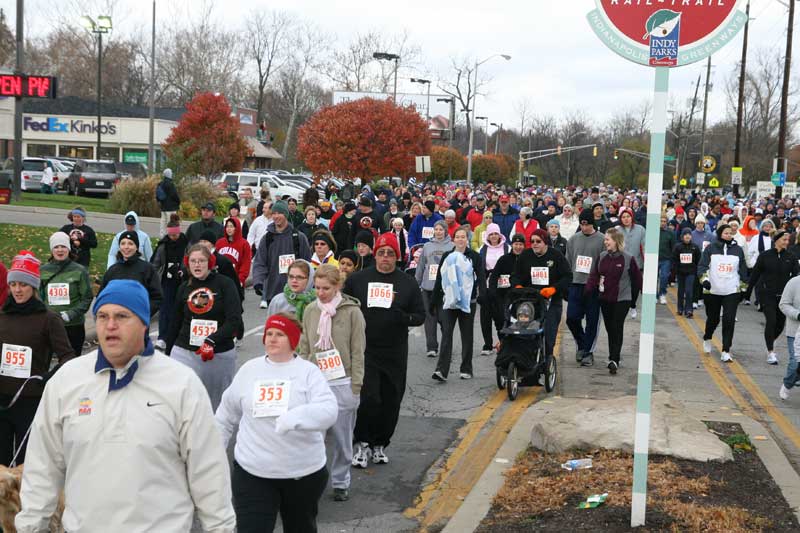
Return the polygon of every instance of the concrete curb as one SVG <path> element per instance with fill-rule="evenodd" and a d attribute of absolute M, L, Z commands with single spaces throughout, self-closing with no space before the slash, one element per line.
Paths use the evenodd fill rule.
<path fill-rule="evenodd" d="M 64 218 L 64 224 L 68 223 L 66 217 L 69 211 L 65 209 L 41 207 L 35 206 L 25 206 L 0 204 L 0 210 L 12 212 L 16 212 L 27 215 L 33 214 L 62 215 Z M 99 219 L 119 223 L 123 216 L 122 214 L 102 213 L 87 211 L 87 220 L 92 220 Z M 159 225 L 161 218 L 139 216 L 140 224 L 145 223 Z M 186 229 L 194 221 L 185 221 L 181 220 L 181 228 Z M 76 204 L 80 203 L 79 199 L 76 199 Z"/>
<path fill-rule="evenodd" d="M 494 497 L 505 482 L 504 473 L 515 464 L 516 457 L 530 445 L 530 429 L 533 423 L 532 406 L 520 418 L 491 462 L 441 533 L 462 533 L 475 531 L 490 509 Z M 756 436 L 764 436 L 767 440 L 753 440 L 757 453 L 788 503 L 794 510 L 796 516 L 800 521 L 800 476 L 794 469 L 783 451 L 761 423 L 732 409 L 729 416 L 717 410 L 713 412 L 689 409 L 689 414 L 701 420 L 740 424 L 745 432 L 752 438 Z"/>

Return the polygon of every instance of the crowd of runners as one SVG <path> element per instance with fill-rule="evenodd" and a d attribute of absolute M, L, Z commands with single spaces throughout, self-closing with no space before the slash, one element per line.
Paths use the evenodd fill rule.
<path fill-rule="evenodd" d="M 329 189 L 323 200 L 311 188 L 300 205 L 293 199 L 243 197 L 218 223 L 213 202 L 201 206 L 201 219 L 183 231 L 176 211 L 180 202 L 168 170 L 156 194 L 164 216 L 155 248 L 135 212 L 126 213 L 107 257 L 91 257 L 98 239 L 83 208 L 72 209 L 67 224 L 51 236 L 49 259 L 22 250 L 7 267 L 0 262 L 0 465 L 24 464 L 18 531 L 40 531 L 65 493 L 65 530 L 190 530 L 195 511 L 207 531 L 271 531 L 280 515 L 285 531 L 316 531 L 317 504 L 330 484 L 334 501 L 345 502 L 350 498 L 351 469 L 387 464 L 406 386 L 409 328 L 423 325 L 427 356 L 438 360 L 431 379 L 445 386 L 450 376 L 455 327 L 460 335 L 459 379 L 473 379 L 473 330 L 477 318 L 482 339 L 479 357 L 493 356 L 502 337 L 506 296 L 515 287 L 534 288 L 550 302 L 542 322 L 547 355 L 552 355 L 566 302 L 566 325 L 574 340 L 576 365 L 593 367 L 601 317 L 608 339 L 606 370 L 616 375 L 626 355 L 625 331 L 637 317 L 637 299 L 642 290 L 648 205 L 647 192 L 603 186 L 558 188 L 424 183 L 356 192 Z M 733 339 L 738 305 L 756 305 L 766 318 L 764 363 L 779 365 L 777 341 L 785 329 L 788 367 L 778 394 L 786 400 L 798 377 L 794 341 L 800 342 L 800 201 L 793 198 L 743 200 L 711 191 L 668 191 L 663 197 L 659 220 L 658 299 L 665 305 L 669 285 L 677 284 L 677 313 L 689 317 L 705 306 L 704 351 L 710 354 L 712 335 L 722 322 L 722 362 L 734 360 Z M 256 298 L 264 325 L 261 349 L 237 370 L 244 332 L 243 301 Z M 85 356 L 85 317 L 92 309 L 99 348 Z M 93 260 L 108 263 L 95 297 L 87 268 Z M 225 449 L 234 440 L 234 464 L 229 467 Z"/>

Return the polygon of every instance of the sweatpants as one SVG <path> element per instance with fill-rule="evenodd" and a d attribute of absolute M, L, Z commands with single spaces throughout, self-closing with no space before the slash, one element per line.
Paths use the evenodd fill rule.
<path fill-rule="evenodd" d="M 365 366 L 365 372 L 354 432 L 355 441 L 366 443 L 371 446 L 388 446 L 397 424 L 402 400 L 405 392 L 407 371 L 406 367 L 400 368 L 382 369 L 370 364 Z M 365 354 L 368 360 L 370 355 Z"/>
<path fill-rule="evenodd" d="M 190 367 L 198 376 L 208 392 L 213 412 L 217 409 L 223 393 L 232 382 L 236 368 L 236 348 L 225 352 L 215 353 L 213 359 L 205 362 L 195 352 L 174 345 L 169 355 L 174 359 Z"/>
<path fill-rule="evenodd" d="M 297 533 L 315 533 L 317 529 L 316 519 L 318 512 L 318 503 L 327 485 L 328 473 L 324 466 L 316 472 L 300 478 L 276 479 L 263 478 L 249 474 L 234 460 L 232 475 L 232 483 L 233 503 L 236 516 L 238 533 L 262 533 L 274 531 L 278 514 L 280 513 L 284 532 Z"/>
<path fill-rule="evenodd" d="M 572 284 L 569 289 L 568 297 L 567 324 L 573 336 L 578 350 L 588 353 L 593 353 L 597 337 L 600 316 L 599 301 L 596 293 L 588 296 L 584 295 L 584 284 Z M 584 317 L 586 322 L 585 330 L 583 324 Z"/>
<path fill-rule="evenodd" d="M 330 381 L 329 386 L 336 397 L 339 409 L 337 419 L 334 425 L 328 429 L 326 434 L 331 452 L 330 468 L 331 472 L 331 480 L 333 488 L 347 489 L 350 485 L 350 472 L 353 453 L 353 437 L 356 420 L 356 415 L 360 400 L 358 395 L 353 394 L 350 381 L 339 384 Z"/>
<path fill-rule="evenodd" d="M 692 312 L 694 299 L 693 298 L 696 274 L 677 274 L 677 281 L 678 285 L 677 290 L 678 300 L 677 304 L 678 312 Z"/>
<path fill-rule="evenodd" d="M 740 297 L 740 293 L 734 293 L 729 295 L 724 296 L 709 294 L 704 294 L 707 316 L 705 329 L 704 340 L 711 340 L 716 329 L 720 321 L 720 314 L 722 311 L 722 351 L 726 352 L 730 352 L 734 333 L 736 313 Z"/>
<path fill-rule="evenodd" d="M 608 336 L 609 360 L 620 363 L 620 355 L 624 337 L 624 325 L 631 302 L 627 301 L 610 302 L 600 301 L 600 307 L 602 314 L 604 325 Z"/>
<path fill-rule="evenodd" d="M 426 342 L 426 350 L 431 351 L 438 352 L 438 340 L 437 336 L 438 322 L 438 318 L 435 314 L 431 314 L 428 310 L 432 299 L 432 291 L 422 290 L 423 303 L 426 309 L 425 316 L 424 327 Z"/>
<path fill-rule="evenodd" d="M 77 324 L 79 325 L 65 326 L 68 339 L 76 357 L 82 355 L 84 341 L 86 336 L 84 324 Z"/>
<path fill-rule="evenodd" d="M 442 339 L 437 365 L 437 369 L 447 378 L 451 365 L 454 330 L 457 322 L 459 329 L 462 347 L 461 356 L 460 372 L 472 375 L 473 371 L 472 360 L 473 350 L 474 322 L 476 303 L 471 303 L 469 314 L 457 309 L 440 309 L 439 314 L 442 326 Z"/>
<path fill-rule="evenodd" d="M 158 339 L 162 340 L 167 338 L 169 330 L 174 320 L 175 312 L 175 301 L 177 290 L 179 283 L 173 280 L 166 280 L 161 282 L 162 300 L 159 313 L 159 326 Z"/>
<path fill-rule="evenodd" d="M 545 351 L 546 355 L 553 355 L 554 347 L 563 311 L 562 301 L 560 298 L 555 302 L 551 302 L 546 314 L 544 323 L 545 337 Z"/>
<path fill-rule="evenodd" d="M 495 328 L 499 333 L 503 326 L 503 312 L 499 298 L 489 298 L 486 304 L 480 304 L 480 323 L 483 340 L 483 349 L 491 350 L 494 345 L 494 337 L 492 329 L 493 323 Z"/>
<path fill-rule="evenodd" d="M 774 341 L 780 336 L 784 329 L 786 321 L 785 315 L 780 311 L 779 306 L 780 296 L 769 293 L 766 291 L 757 291 L 761 309 L 765 317 L 766 321 L 764 332 L 764 337 L 767 350 L 771 353 L 774 349 Z"/>
<path fill-rule="evenodd" d="M 15 464 L 21 464 L 25 462 L 25 457 L 28 441 L 22 442 L 32 423 L 41 398 L 21 396 L 9 410 L 0 410 L 0 464 L 9 466 L 15 454 L 15 446 L 22 448 L 17 455 Z M 13 395 L 0 395 L 0 407 L 6 407 L 11 403 Z"/>

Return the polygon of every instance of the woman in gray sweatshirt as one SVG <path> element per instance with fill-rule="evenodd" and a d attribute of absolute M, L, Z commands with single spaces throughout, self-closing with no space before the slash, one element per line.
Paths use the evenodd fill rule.
<path fill-rule="evenodd" d="M 436 357 L 438 350 L 437 328 L 438 324 L 437 317 L 427 312 L 431 300 L 440 261 L 443 255 L 455 247 L 449 235 L 446 222 L 439 220 L 434 225 L 434 237 L 424 245 L 418 263 L 415 274 L 417 282 L 420 286 L 426 311 L 426 316 L 424 324 L 427 352 L 428 357 Z"/>
<path fill-rule="evenodd" d="M 643 272 L 644 266 L 644 258 L 645 236 L 646 232 L 644 227 L 635 223 L 633 212 L 630 208 L 624 207 L 619 212 L 620 223 L 618 226 L 624 237 L 624 252 L 632 256 L 635 260 L 640 271 Z M 631 302 L 631 318 L 636 318 L 637 314 L 636 305 L 636 298 Z"/>

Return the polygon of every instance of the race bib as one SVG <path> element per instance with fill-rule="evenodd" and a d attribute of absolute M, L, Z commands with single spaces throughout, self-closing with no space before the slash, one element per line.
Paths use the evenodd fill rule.
<path fill-rule="evenodd" d="M 279 255 L 279 274 L 287 274 L 290 266 L 294 262 L 295 258 L 294 254 Z"/>
<path fill-rule="evenodd" d="M 501 274 L 498 278 L 497 287 L 501 289 L 511 288 L 510 287 L 510 275 L 506 274 L 502 275 Z"/>
<path fill-rule="evenodd" d="M 531 267 L 531 281 L 533 285 L 545 286 L 549 285 L 549 267 Z"/>
<path fill-rule="evenodd" d="M 189 344 L 193 346 L 201 346 L 204 342 L 206 338 L 217 331 L 217 321 L 213 320 L 208 320 L 192 319 L 190 325 L 190 335 Z"/>
<path fill-rule="evenodd" d="M 605 276 L 601 275 L 599 280 L 599 284 L 598 289 L 599 287 L 599 292 L 603 293 L 604 291 L 604 277 Z"/>
<path fill-rule="evenodd" d="M 373 282 L 368 283 L 368 292 L 367 307 L 370 308 L 374 307 L 385 308 L 390 308 L 393 300 L 393 284 Z"/>
<path fill-rule="evenodd" d="M 681 253 L 679 257 L 680 259 L 680 263 L 683 264 L 692 264 L 693 254 L 689 253 Z"/>
<path fill-rule="evenodd" d="M 717 272 L 720 278 L 725 279 L 729 279 L 733 277 L 734 273 L 734 267 L 733 263 L 729 262 L 721 262 L 717 264 Z"/>
<path fill-rule="evenodd" d="M 52 306 L 69 305 L 70 301 L 70 293 L 69 284 L 65 283 L 50 283 L 47 288 L 48 305 Z"/>
<path fill-rule="evenodd" d="M 0 375 L 24 379 L 31 377 L 32 348 L 25 346 L 2 343 L 2 358 L 0 361 Z"/>
<path fill-rule="evenodd" d="M 315 354 L 318 366 L 328 381 L 330 381 L 341 378 L 346 376 L 346 372 L 340 355 L 337 349 L 334 349 L 322 352 L 319 352 Z"/>
<path fill-rule="evenodd" d="M 578 255 L 576 261 L 576 272 L 580 273 L 589 274 L 591 270 L 593 259 L 592 257 Z"/>
<path fill-rule="evenodd" d="M 261 380 L 263 381 L 256 381 L 252 406 L 252 415 L 255 418 L 268 417 L 276 417 L 288 411 L 291 381 L 287 380 Z"/>
<path fill-rule="evenodd" d="M 434 228 L 432 227 L 423 227 L 422 230 L 422 238 L 425 239 L 432 239 L 434 236 Z"/>
<path fill-rule="evenodd" d="M 428 280 L 431 281 L 435 281 L 437 276 L 439 265 L 437 264 L 432 264 L 428 266 Z"/>

